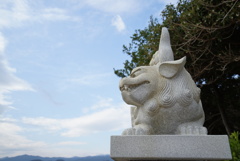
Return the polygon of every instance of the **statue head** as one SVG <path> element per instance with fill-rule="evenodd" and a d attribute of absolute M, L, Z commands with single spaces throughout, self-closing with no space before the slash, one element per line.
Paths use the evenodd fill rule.
<path fill-rule="evenodd" d="M 168 99 L 172 98 L 173 103 L 179 97 L 186 95 L 190 96 L 192 99 L 192 95 L 198 102 L 199 98 L 199 90 L 195 84 L 192 80 L 190 75 L 185 70 L 184 66 L 186 62 L 186 56 L 178 60 L 174 60 L 173 52 L 171 47 L 170 38 L 167 28 L 162 28 L 162 32 L 159 45 L 159 49 L 153 56 L 150 62 L 150 66 L 141 66 L 133 69 L 129 77 L 123 78 L 120 82 L 120 88 L 122 95 L 124 101 L 128 104 L 137 106 L 141 106 L 149 100 L 155 96 L 158 101 L 159 105 L 164 104 L 169 101 Z M 181 96 L 177 96 L 179 92 L 175 90 L 183 90 Z M 174 80 L 178 79 L 178 82 L 174 81 Z"/>

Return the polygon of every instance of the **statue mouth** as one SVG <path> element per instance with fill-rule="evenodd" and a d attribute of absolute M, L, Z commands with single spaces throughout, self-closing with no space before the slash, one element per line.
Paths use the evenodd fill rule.
<path fill-rule="evenodd" d="M 124 84 L 124 85 L 120 87 L 120 91 L 122 92 L 125 91 L 130 92 L 141 86 L 142 85 L 151 83 L 148 81 L 144 81 L 138 84 Z"/>

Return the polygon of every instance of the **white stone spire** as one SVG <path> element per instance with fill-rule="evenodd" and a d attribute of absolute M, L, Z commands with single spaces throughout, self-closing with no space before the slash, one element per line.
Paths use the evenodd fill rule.
<path fill-rule="evenodd" d="M 171 46 L 169 33 L 167 28 L 165 27 L 162 28 L 162 29 L 160 41 L 158 53 L 159 55 L 159 62 L 161 63 L 167 61 L 173 61 L 174 59 L 173 52 Z"/>

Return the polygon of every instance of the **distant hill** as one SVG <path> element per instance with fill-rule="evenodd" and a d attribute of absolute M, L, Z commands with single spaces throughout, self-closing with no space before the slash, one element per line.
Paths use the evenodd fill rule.
<path fill-rule="evenodd" d="M 110 157 L 109 155 L 90 156 L 84 157 L 74 157 L 70 158 L 56 157 L 42 157 L 38 156 L 24 155 L 20 155 L 22 156 L 10 157 L 0 158 L 0 161 L 113 161 Z"/>

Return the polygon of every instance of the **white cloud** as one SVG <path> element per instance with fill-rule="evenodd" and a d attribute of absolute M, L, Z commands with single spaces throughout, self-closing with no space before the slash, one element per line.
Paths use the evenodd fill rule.
<path fill-rule="evenodd" d="M 40 12 L 38 16 L 39 16 L 40 19 L 49 20 L 60 21 L 67 20 L 76 21 L 80 20 L 79 18 L 71 16 L 69 16 L 66 10 L 58 8 L 46 8 L 44 9 Z"/>
<path fill-rule="evenodd" d="M 99 132 L 113 131 L 122 129 L 126 128 L 130 126 L 130 110 L 128 106 L 123 104 L 117 106 L 112 104 L 113 105 L 106 104 L 108 108 L 105 108 L 96 112 L 79 117 L 75 118 L 65 119 L 55 119 L 43 117 L 33 118 L 23 118 L 22 121 L 23 123 L 32 125 L 37 126 L 50 132 L 60 132 L 61 135 L 67 137 L 76 137 L 84 135 L 91 134 Z"/>
<path fill-rule="evenodd" d="M 26 24 L 26 22 L 41 22 L 46 20 L 55 21 L 63 21 L 67 20 L 72 21 L 79 21 L 80 19 L 79 17 L 71 16 L 66 10 L 59 8 L 56 7 L 52 8 L 45 8 L 41 9 L 40 7 L 37 8 L 33 6 L 35 5 L 30 5 L 28 0 L 11 0 L 7 1 L 1 1 L 0 4 L 0 13 L 1 17 L 0 22 L 0 28 L 18 27 L 22 25 Z"/>
<path fill-rule="evenodd" d="M 121 32 L 124 30 L 125 30 L 126 26 L 125 28 L 125 24 L 120 15 L 115 16 L 112 20 L 112 25 L 115 26 L 118 31 Z"/>
<path fill-rule="evenodd" d="M 113 99 L 111 98 L 104 98 L 97 96 L 97 98 L 99 101 L 93 105 L 89 107 L 85 108 L 82 109 L 82 111 L 84 114 L 95 111 L 95 112 L 103 109 L 110 108 L 113 106 Z"/>
<path fill-rule="evenodd" d="M 118 13 L 116 14 L 123 13 L 131 13 L 139 11 L 142 7 L 140 6 L 144 6 L 140 4 L 144 1 L 136 0 L 127 0 L 129 1 L 117 0 L 85 0 L 85 3 L 90 6 L 96 9 L 106 12 L 113 13 Z"/>
<path fill-rule="evenodd" d="M 8 156 L 9 157 L 26 154 L 26 153 L 30 155 L 39 155 L 47 157 L 62 157 L 83 156 L 90 155 L 91 153 L 81 150 L 81 152 L 79 152 L 79 148 L 86 146 L 87 144 L 86 142 L 72 141 L 64 141 L 52 143 L 46 143 L 42 141 L 39 141 L 31 140 L 22 135 L 30 130 L 17 125 L 20 121 L 15 119 L 9 118 L 4 118 L 0 116 L 0 150 L 0 158 Z M 94 153 L 91 154 L 94 155 Z M 35 131 L 30 131 L 33 132 Z"/>
<path fill-rule="evenodd" d="M 42 142 L 37 141 L 37 142 L 30 140 L 19 134 L 20 133 L 24 130 L 23 129 L 13 123 L 6 121 L 4 121 L 0 120 L 0 139 L 0 157 L 2 156 L 6 156 L 6 154 L 17 155 L 21 154 L 25 151 L 26 153 L 26 149 L 28 151 L 34 150 L 41 147 L 46 146 L 46 144 Z"/>
<path fill-rule="evenodd" d="M 3 36 L 1 32 L 0 33 L 0 54 L 1 56 L 3 52 L 4 52 L 6 44 L 7 44 L 7 42 Z"/>
<path fill-rule="evenodd" d="M 80 85 L 94 85 L 98 84 L 99 85 L 104 83 L 107 76 L 108 77 L 112 75 L 112 73 L 100 73 L 98 74 L 85 74 L 80 76 L 82 77 L 70 78 L 72 79 L 67 79 L 65 80 L 69 83 L 72 83 Z"/>
<path fill-rule="evenodd" d="M 11 106 L 12 103 L 11 98 L 8 94 L 12 92 L 12 91 L 23 90 L 33 90 L 29 84 L 23 80 L 15 76 L 16 69 L 12 68 L 9 64 L 5 57 L 4 52 L 5 47 L 7 42 L 3 36 L 1 32 L 0 35 L 0 130 L 0 138 L 4 138 L 5 139 L 0 139 L 0 157 L 2 154 L 3 156 L 6 151 L 10 151 L 13 154 L 18 154 L 19 150 L 24 149 L 31 149 L 38 146 L 42 146 L 44 144 L 40 142 L 35 142 L 31 141 L 20 135 L 18 134 L 24 130 L 20 127 L 14 124 L 15 120 L 10 118 L 6 118 L 2 117 L 2 113 L 7 109 L 11 108 L 15 108 Z"/>
<path fill-rule="evenodd" d="M 23 80 L 15 76 L 16 69 L 12 68 L 9 64 L 5 57 L 4 52 L 5 47 L 7 42 L 3 36 L 1 32 L 0 34 L 0 76 L 1 74 L 0 81 L 0 114 L 5 110 L 9 108 L 14 108 L 10 105 L 13 104 L 9 100 L 6 94 L 8 94 L 12 91 L 21 90 L 33 90 L 29 84 Z"/>
<path fill-rule="evenodd" d="M 29 16 L 30 14 L 28 13 L 29 9 L 26 0 L 17 0 L 13 1 L 1 1 L 0 6 L 0 13 L 1 17 L 0 22 L 0 28 L 5 27 L 14 27 L 18 26 L 23 22 L 29 19 L 30 18 Z"/>
<path fill-rule="evenodd" d="M 79 2 L 79 6 L 84 6 L 84 4 L 101 11 L 113 14 L 129 14 L 136 13 L 143 10 L 147 7 L 151 6 L 152 4 L 156 4 L 156 1 L 154 0 L 150 1 L 152 0 L 145 1 L 145 0 L 107 0 L 85 0 L 80 3 Z M 158 3 L 163 5 L 172 4 L 177 4 L 178 0 L 158 0 Z"/>
<path fill-rule="evenodd" d="M 111 98 L 106 98 L 98 97 L 99 101 L 88 109 L 92 110 L 96 110 L 95 111 L 98 109 L 106 108 L 110 108 L 113 104 L 111 103 L 113 103 L 113 99 Z"/>
<path fill-rule="evenodd" d="M 24 133 L 29 132 L 29 129 L 23 127 L 16 124 L 20 123 L 20 120 L 18 120 L 10 118 L 4 118 L 0 116 L 0 150 L 0 158 L 8 156 L 9 157 L 26 154 L 26 153 L 30 155 L 39 155 L 47 157 L 69 157 L 78 156 L 95 155 L 96 151 L 95 153 L 88 152 L 87 150 L 81 149 L 81 152 L 79 152 L 79 148 L 81 148 L 88 145 L 86 142 L 74 141 L 70 140 L 50 143 L 48 141 L 48 143 L 41 141 L 37 141 L 29 139 L 24 136 L 23 137 Z M 36 132 L 34 130 L 30 132 Z"/>
<path fill-rule="evenodd" d="M 60 142 L 56 144 L 58 145 L 63 146 L 67 146 L 78 145 L 82 145 L 87 143 L 83 142 L 71 141 L 64 141 L 66 142 Z"/>

